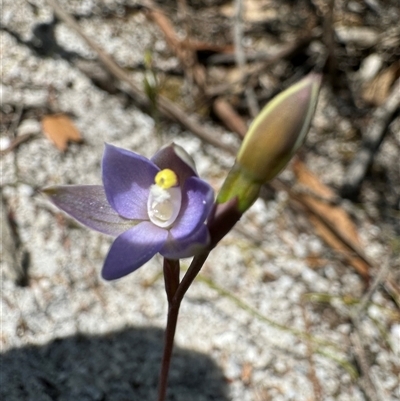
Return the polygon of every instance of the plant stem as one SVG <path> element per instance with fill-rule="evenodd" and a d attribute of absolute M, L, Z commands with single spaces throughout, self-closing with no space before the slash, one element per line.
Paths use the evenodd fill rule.
<path fill-rule="evenodd" d="M 175 260 L 164 258 L 163 265 L 165 288 L 168 301 L 168 310 L 167 325 L 165 333 L 163 354 L 159 379 L 158 396 L 158 401 L 164 401 L 166 393 L 169 370 L 172 355 L 174 338 L 176 329 L 180 303 L 173 303 L 174 296 L 179 285 L 180 265 L 179 260 Z"/>
<path fill-rule="evenodd" d="M 183 278 L 177 289 L 177 290 L 173 299 L 173 303 L 180 303 L 188 289 L 200 271 L 209 254 L 209 250 L 194 257 L 190 266 Z"/>
<path fill-rule="evenodd" d="M 166 292 L 169 306 L 170 306 L 173 298 L 179 285 L 180 264 L 179 260 L 175 260 L 164 258 L 163 267 L 165 287 Z"/>
<path fill-rule="evenodd" d="M 180 305 L 182 300 L 186 292 L 202 267 L 210 251 L 207 251 L 194 258 L 189 269 L 185 275 L 181 283 L 179 283 L 179 261 L 164 259 L 164 272 L 165 286 L 169 305 L 167 321 L 167 326 L 165 331 L 163 355 L 159 380 L 158 395 L 158 401 L 164 401 L 166 396 L 168 377 L 172 355 L 175 335 Z"/>
<path fill-rule="evenodd" d="M 164 340 L 164 348 L 160 374 L 159 380 L 158 395 L 158 401 L 164 401 L 166 396 L 168 377 L 174 342 L 174 338 L 176 330 L 178 316 L 179 312 L 180 302 L 175 301 L 169 305 L 167 324 Z"/>
<path fill-rule="evenodd" d="M 181 302 L 184 296 L 203 266 L 211 250 L 232 228 L 240 218 L 241 214 L 237 209 L 237 200 L 236 198 L 223 205 L 216 205 L 208 220 L 208 226 L 210 234 L 210 245 L 208 249 L 193 258 L 189 268 L 180 283 L 179 281 L 179 260 L 175 260 L 165 259 L 163 264 L 165 285 L 169 307 L 168 311 L 167 324 L 164 340 L 164 348 L 158 387 L 158 401 L 165 401 L 169 370 L 173 351 L 174 339 Z"/>

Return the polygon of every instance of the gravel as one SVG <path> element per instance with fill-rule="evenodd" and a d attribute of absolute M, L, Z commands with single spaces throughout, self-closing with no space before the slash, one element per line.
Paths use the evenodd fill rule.
<path fill-rule="evenodd" d="M 217 191 L 233 160 L 231 156 L 209 146 L 174 124 L 163 123 L 160 136 L 152 119 L 134 106 L 122 95 L 110 95 L 99 88 L 70 61 L 59 57 L 42 57 L 4 30 L 0 32 L 2 45 L 2 112 L 18 107 L 36 112 L 25 114 L 13 132 L 2 133 L 2 148 L 9 145 L 12 135 L 37 134 L 40 130 L 37 110 L 56 109 L 70 115 L 84 138 L 84 144 L 71 144 L 66 153 L 61 153 L 41 134 L 1 158 L 2 195 L 3 199 L 1 269 L 1 317 L 0 398 L 7 401 L 50 400 L 108 401 L 155 400 L 167 306 L 161 273 L 161 258 L 157 256 L 135 273 L 115 282 L 104 282 L 98 274 L 112 239 L 79 226 L 54 208 L 37 190 L 46 185 L 100 183 L 100 163 L 105 142 L 130 149 L 149 157 L 164 143 L 174 141 L 184 147 L 193 155 L 200 173 Z M 361 298 L 364 291 L 363 281 L 350 267 L 329 256 L 329 250 L 310 229 L 305 230 L 292 219 L 302 218 L 287 209 L 287 193 L 279 190 L 271 200 L 257 202 L 237 226 L 211 254 L 202 271 L 207 280 L 196 280 L 183 302 L 176 337 L 176 347 L 170 379 L 168 400 L 264 401 L 315 400 L 320 385 L 323 400 L 362 401 L 367 399 L 360 386 L 360 380 L 349 367 L 355 365 L 346 297 Z M 380 288 L 363 318 L 361 328 L 373 381 L 384 401 L 400 400 L 399 380 L 400 330 L 393 305 Z M 144 50 L 152 47 L 166 53 L 163 39 L 140 13 L 132 13 L 122 25 L 117 18 L 81 18 L 81 27 L 126 68 L 142 62 Z M 43 1 L 4 0 L 1 24 L 20 36 L 23 41 L 32 41 L 34 27 L 52 20 L 51 10 Z M 373 224 L 363 210 L 358 224 L 368 255 L 378 261 L 386 251 L 380 238 L 382 228 Z M 94 53 L 63 24 L 59 22 L 54 30 L 59 46 L 84 58 L 92 58 Z M 343 174 L 343 165 L 332 166 L 326 158 L 311 153 L 308 160 L 312 169 L 318 171 L 324 181 L 336 185 Z M 311 140 L 321 141 L 321 133 L 330 126 L 333 110 L 322 106 L 329 103 L 328 95 L 323 94 Z M 28 285 L 18 285 L 16 275 L 15 246 L 25 252 Z M 95 2 L 68 1 L 68 11 L 87 17 L 95 7 Z M 323 152 L 338 152 L 340 148 L 331 136 L 321 148 Z M 335 344 L 328 346 L 305 340 L 303 332 Z M 315 254 L 327 262 L 315 270 L 309 261 Z M 227 141 L 238 142 L 219 127 L 211 127 Z M 316 292 L 317 303 L 304 296 Z M 347 130 L 344 122 L 336 136 Z M 360 33 L 362 41 L 371 40 Z M 11 231 L 9 221 L 16 223 Z"/>

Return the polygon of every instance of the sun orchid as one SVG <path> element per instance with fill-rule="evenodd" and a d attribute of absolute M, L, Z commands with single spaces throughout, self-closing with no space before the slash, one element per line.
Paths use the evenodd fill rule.
<path fill-rule="evenodd" d="M 64 186 L 49 187 L 43 190 L 58 207 L 81 223 L 95 230 L 116 237 L 105 260 L 101 276 L 108 280 L 118 279 L 136 270 L 159 252 L 164 258 L 163 268 L 165 286 L 169 308 L 158 390 L 158 401 L 164 401 L 166 396 L 168 376 L 181 301 L 203 266 L 210 252 L 233 227 L 258 197 L 262 185 L 274 178 L 286 165 L 304 141 L 316 108 L 322 75 L 312 73 L 278 95 L 268 103 L 252 123 L 239 151 L 234 164 L 224 182 L 215 202 L 212 188 L 198 177 L 192 159 L 182 148 L 175 144 L 164 147 L 149 160 L 133 152 L 107 144 L 102 161 L 102 185 Z M 195 256 L 181 280 L 179 259 Z"/>
<path fill-rule="evenodd" d="M 198 177 L 192 159 L 180 146 L 173 144 L 163 148 L 149 160 L 142 156 L 127 150 L 107 144 L 102 161 L 102 175 L 103 185 L 79 185 L 50 187 L 43 190 L 55 205 L 81 223 L 92 229 L 117 237 L 113 243 L 106 258 L 102 271 L 103 278 L 109 280 L 120 278 L 134 271 L 148 261 L 157 253 L 169 259 L 177 259 L 193 256 L 209 244 L 209 233 L 205 223 L 213 205 L 214 195 L 211 187 Z"/>

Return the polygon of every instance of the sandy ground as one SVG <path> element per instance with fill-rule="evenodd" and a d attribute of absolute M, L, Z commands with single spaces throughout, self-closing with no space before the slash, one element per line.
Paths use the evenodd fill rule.
<path fill-rule="evenodd" d="M 232 157 L 207 145 L 174 124 L 163 124 L 161 135 L 157 134 L 153 120 L 119 95 L 112 96 L 98 88 L 74 63 L 62 58 L 60 54 L 40 55 L 21 41 L 34 43 L 33 30 L 52 19 L 51 9 L 43 2 L 35 0 L 36 9 L 23 0 L 2 0 L 2 25 L 20 36 L 20 42 L 8 32 L 1 30 L 2 66 L 2 106 L 4 110 L 46 110 L 52 97 L 52 107 L 70 114 L 84 139 L 84 144 L 72 144 L 63 154 L 42 134 L 1 158 L 2 200 L 1 313 L 0 398 L 9 401 L 86 400 L 111 401 L 154 400 L 166 317 L 166 300 L 161 273 L 161 258 L 156 257 L 136 272 L 116 282 L 104 282 L 98 274 L 112 239 L 79 226 L 54 208 L 37 190 L 47 185 L 100 183 L 100 164 L 105 142 L 130 149 L 149 157 L 164 143 L 174 141 L 184 147 L 194 157 L 200 175 L 217 190 L 233 161 Z M 353 352 L 352 327 L 344 299 L 347 295 L 360 300 L 364 290 L 363 281 L 352 269 L 329 255 L 329 251 L 298 215 L 287 209 L 287 194 L 281 191 L 267 201 L 258 200 L 235 230 L 215 249 L 202 272 L 204 279 L 195 282 L 183 302 L 177 334 L 168 401 L 263 401 L 316 400 L 320 392 L 322 400 L 362 401 L 367 399 L 361 388 Z M 361 322 L 360 333 L 368 348 L 371 377 L 382 401 L 400 400 L 399 381 L 400 324 L 390 317 L 394 307 L 379 289 L 373 296 Z M 113 19 L 89 18 L 80 22 L 86 33 L 92 37 L 123 66 L 129 67 L 141 62 L 146 48 L 155 48 L 160 62 L 167 49 L 161 35 L 151 29 L 141 13 L 135 13 L 122 25 Z M 382 258 L 386 249 L 380 240 L 382 228 L 372 223 L 361 213 L 359 221 L 362 239 L 370 245 L 365 252 L 375 260 Z M 58 46 L 89 59 L 94 56 L 91 50 L 61 22 L 55 30 Z M 14 132 L 2 133 L 1 148 L 7 148 L 12 134 L 41 133 L 37 115 L 33 112 L 14 124 Z M 16 285 L 16 267 L 23 258 L 27 261 L 29 280 L 26 286 Z M 69 1 L 67 11 L 84 15 L 90 11 L 93 2 Z M 16 224 L 20 243 L 16 251 L 7 217 L 11 213 Z M 322 255 L 326 263 L 315 270 L 308 261 L 310 255 Z M 304 298 L 307 293 L 326 294 L 329 302 L 312 302 Z M 215 125 L 214 130 L 223 140 L 237 146 L 238 141 Z M 326 175 L 330 167 L 315 157 L 315 169 Z M 316 119 L 323 125 L 325 112 L 321 105 Z M 133 78 L 140 82 L 141 74 L 132 72 Z M 319 132 L 313 129 L 310 138 L 315 139 Z M 314 337 L 304 340 L 305 331 Z M 172 67 L 176 60 L 168 61 Z"/>

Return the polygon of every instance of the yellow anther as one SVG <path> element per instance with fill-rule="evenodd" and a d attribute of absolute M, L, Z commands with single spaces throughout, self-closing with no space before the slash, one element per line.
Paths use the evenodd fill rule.
<path fill-rule="evenodd" d="M 177 185 L 178 183 L 178 178 L 176 174 L 172 170 L 168 169 L 164 169 L 164 170 L 159 171 L 155 177 L 155 184 L 160 187 L 164 189 L 168 189 Z"/>

